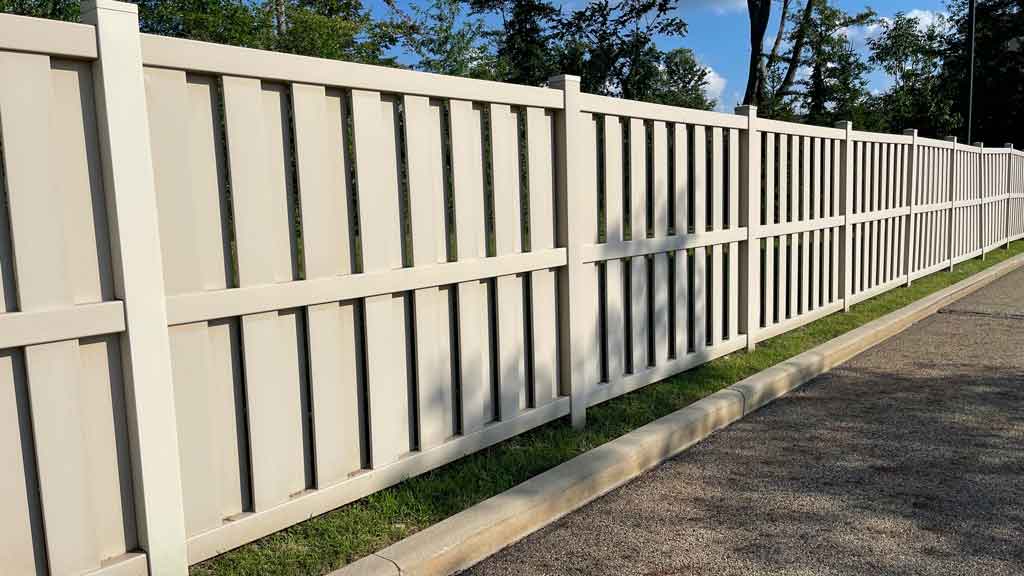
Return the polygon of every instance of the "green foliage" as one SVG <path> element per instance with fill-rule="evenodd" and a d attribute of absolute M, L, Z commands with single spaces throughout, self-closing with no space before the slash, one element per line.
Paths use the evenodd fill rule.
<path fill-rule="evenodd" d="M 828 0 L 809 0 L 801 10 L 787 12 L 785 24 L 780 27 L 772 52 L 764 56 L 762 88 L 759 112 L 763 116 L 791 120 L 798 120 L 819 125 L 833 125 L 836 121 L 852 120 L 869 116 L 870 95 L 867 89 L 867 75 L 870 69 L 858 53 L 848 38 L 848 32 L 851 28 L 863 26 L 874 21 L 875 15 L 871 10 L 851 15 L 831 5 Z"/>
<path fill-rule="evenodd" d="M 80 2 L 76 0 L 0 0 L 0 13 L 8 13 L 27 16 L 60 20 L 69 21 L 79 21 Z"/>
<path fill-rule="evenodd" d="M 263 48 L 271 33 L 271 22 L 264 13 L 253 9 L 251 5 L 241 0 L 139 0 L 140 26 L 146 32 L 162 35 L 241 46 Z"/>
<path fill-rule="evenodd" d="M 385 51 L 398 42 L 402 25 L 390 22 L 375 21 L 369 11 L 364 8 L 361 0 L 274 0 L 259 7 L 263 12 L 274 10 L 275 30 L 269 49 L 298 54 L 372 64 L 394 64 L 394 60 L 384 56 Z"/>
<path fill-rule="evenodd" d="M 838 121 L 851 119 L 861 113 L 869 95 L 866 76 L 870 68 L 861 58 L 847 37 L 847 30 L 872 22 L 875 16 L 870 10 L 854 15 L 850 15 L 830 5 L 824 0 L 815 0 L 810 18 L 806 22 L 806 49 L 804 54 L 799 55 L 799 61 L 811 71 L 807 77 L 796 82 L 801 89 L 796 95 L 798 105 L 804 112 L 804 120 L 809 123 L 830 126 Z"/>
<path fill-rule="evenodd" d="M 979 0 L 976 13 L 977 33 L 976 42 L 973 140 L 996 146 L 1011 142 L 1019 148 L 1024 147 L 1024 4 L 1019 0 Z M 969 78 L 967 0 L 952 0 L 949 7 L 951 14 L 942 64 L 941 80 L 952 93 L 954 109 L 963 120 L 955 132 L 962 140 L 966 139 L 966 126 Z"/>
<path fill-rule="evenodd" d="M 652 93 L 646 96 L 645 100 L 657 103 L 694 109 L 712 110 L 718 103 L 706 95 L 708 85 L 709 69 L 699 64 L 691 49 L 677 48 L 662 55 L 662 65 L 659 70 L 659 76 L 653 87 Z"/>
<path fill-rule="evenodd" d="M 677 7 L 677 0 L 596 0 L 558 20 L 557 26 L 562 43 L 562 68 L 564 72 L 581 76 L 582 89 L 586 92 L 642 100 L 652 100 L 659 89 L 659 84 L 665 77 L 662 70 L 667 54 L 657 48 L 655 38 L 683 37 L 687 28 L 682 19 L 673 15 Z M 690 68 L 677 66 L 676 73 L 687 72 Z M 689 83 L 691 79 L 675 78 L 676 82 Z"/>
<path fill-rule="evenodd" d="M 513 83 L 538 86 L 544 84 L 547 79 L 559 73 L 556 59 L 552 58 L 554 39 L 552 25 L 556 20 L 559 11 L 546 0 L 468 0 L 475 13 L 498 13 L 503 23 L 502 28 L 487 32 L 497 46 L 497 55 L 503 71 L 502 80 Z"/>
<path fill-rule="evenodd" d="M 243 0 L 138 0 L 141 27 L 144 32 L 312 56 L 372 64 L 395 65 L 394 59 L 385 56 L 386 51 L 397 43 L 403 28 L 402 23 L 375 20 L 360 0 L 264 0 L 255 2 Z"/>
<path fill-rule="evenodd" d="M 941 76 L 945 46 L 944 19 L 923 28 L 919 20 L 898 12 L 894 19 L 881 22 L 882 34 L 867 41 L 871 51 L 871 62 L 877 65 L 890 76 L 894 84 L 878 98 L 878 113 L 887 131 L 898 132 L 908 128 L 916 128 L 924 135 L 940 137 L 953 133 L 962 121 L 955 109 L 953 96 Z"/>
<path fill-rule="evenodd" d="M 491 49 L 482 19 L 464 14 L 462 0 L 433 0 L 428 8 L 414 7 L 415 18 L 406 31 L 404 41 L 407 48 L 419 57 L 416 69 L 442 74 L 494 80 L 505 76 L 504 71 L 500 66 L 501 61 Z"/>

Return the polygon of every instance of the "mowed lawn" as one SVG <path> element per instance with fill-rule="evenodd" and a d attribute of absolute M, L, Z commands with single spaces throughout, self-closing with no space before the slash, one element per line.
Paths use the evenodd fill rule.
<path fill-rule="evenodd" d="M 562 419 L 264 538 L 192 567 L 191 576 L 321 575 L 382 548 L 587 451 L 747 377 L 952 284 L 1024 251 L 1024 242 L 1017 241 L 1007 250 L 999 248 L 982 259 L 973 259 L 957 265 L 953 272 L 942 271 L 915 281 L 910 288 L 901 287 L 854 306 L 848 313 L 837 313 L 759 344 L 753 353 L 737 352 L 588 410 L 586 428 L 576 431 Z"/>

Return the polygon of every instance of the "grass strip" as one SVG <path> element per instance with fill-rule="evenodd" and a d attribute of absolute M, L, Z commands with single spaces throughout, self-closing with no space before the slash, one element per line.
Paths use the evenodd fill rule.
<path fill-rule="evenodd" d="M 1024 251 L 1024 242 L 1015 242 L 1009 250 L 999 249 L 988 254 L 984 260 L 977 258 L 958 264 L 953 272 L 941 271 L 915 281 L 911 287 L 900 287 L 853 306 L 848 313 L 839 312 L 758 344 L 756 351 L 733 353 L 588 410 L 586 428 L 575 431 L 563 418 L 449 464 L 191 567 L 190 576 L 321 575 L 383 548 L 604 443 L 688 405 L 712 393 L 942 289 Z"/>

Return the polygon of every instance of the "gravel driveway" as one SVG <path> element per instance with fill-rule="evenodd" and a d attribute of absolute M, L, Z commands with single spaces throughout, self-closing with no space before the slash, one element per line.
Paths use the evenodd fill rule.
<path fill-rule="evenodd" d="M 833 574 L 1024 575 L 1024 268 L 979 291 L 701 443 L 675 459 L 471 568 L 468 575 L 828 575 Z"/>

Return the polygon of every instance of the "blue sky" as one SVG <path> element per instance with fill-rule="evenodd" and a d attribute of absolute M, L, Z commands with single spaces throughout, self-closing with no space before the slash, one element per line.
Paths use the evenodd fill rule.
<path fill-rule="evenodd" d="M 746 81 L 749 46 L 749 27 L 745 0 L 679 0 L 679 15 L 688 23 L 689 33 L 684 39 L 663 39 L 659 44 L 662 50 L 682 46 L 693 49 L 700 62 L 712 69 L 710 95 L 718 99 L 720 109 L 729 110 L 741 100 Z M 946 11 L 944 0 L 878 0 L 871 2 L 852 0 L 834 0 L 835 5 L 853 14 L 871 6 L 881 17 L 890 17 L 898 11 L 910 13 L 926 21 Z M 866 51 L 865 38 L 874 33 L 874 29 L 862 29 L 851 32 L 855 45 Z M 870 76 L 870 90 L 883 90 L 888 84 L 888 79 L 879 71 Z M 382 0 L 363 0 L 377 14 L 383 16 L 389 12 Z M 773 7 L 773 21 L 766 36 L 766 44 L 770 43 L 776 29 L 779 3 Z M 398 5 L 404 8 L 416 3 L 425 3 L 429 0 L 398 0 Z M 562 5 L 568 8 L 586 0 L 566 0 Z M 399 51 L 400 61 L 412 64 L 413 59 Z"/>

